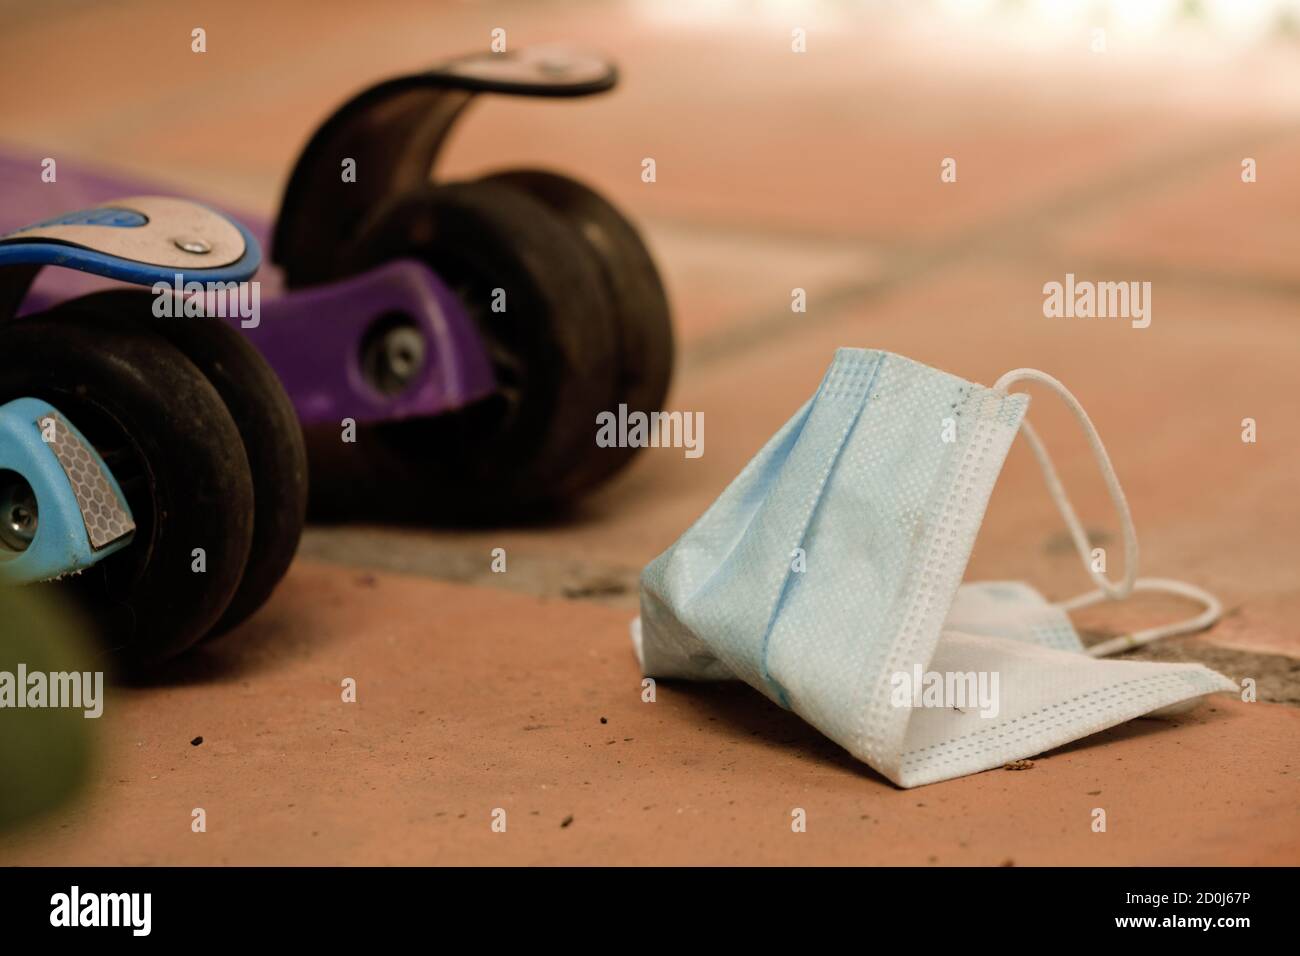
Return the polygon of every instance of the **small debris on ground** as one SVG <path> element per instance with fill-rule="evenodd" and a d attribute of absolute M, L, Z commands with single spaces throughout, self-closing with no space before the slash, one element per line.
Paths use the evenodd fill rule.
<path fill-rule="evenodd" d="M 574 819 L 573 815 L 567 815 L 564 819 L 560 824 L 561 828 L 567 828 L 573 823 Z"/>
<path fill-rule="evenodd" d="M 201 736 L 195 736 L 190 742 L 192 746 L 198 746 L 202 744 L 204 738 Z"/>
<path fill-rule="evenodd" d="M 598 579 L 578 584 L 564 587 L 561 592 L 566 599 L 583 599 L 618 596 L 628 593 L 627 585 L 623 581 L 611 579 Z"/>
<path fill-rule="evenodd" d="M 1018 771 L 1030 769 L 1034 767 L 1034 761 L 1025 759 L 1018 759 L 1010 762 L 1004 765 L 1003 769 L 1010 771 Z"/>

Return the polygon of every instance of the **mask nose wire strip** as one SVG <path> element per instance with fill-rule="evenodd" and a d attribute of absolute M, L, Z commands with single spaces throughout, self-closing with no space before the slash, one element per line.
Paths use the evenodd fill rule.
<path fill-rule="evenodd" d="M 1206 610 L 1195 617 L 1179 622 L 1141 630 L 1096 644 L 1086 650 L 1092 657 L 1104 657 L 1168 637 L 1200 631 L 1211 626 L 1219 620 L 1223 612 L 1222 604 L 1214 595 L 1189 583 L 1163 578 L 1138 578 L 1134 585 L 1134 592 L 1163 593 L 1184 597 L 1203 604 Z M 1096 604 L 1106 599 L 1106 595 L 1099 589 L 1057 604 L 1067 612 Z"/>
<path fill-rule="evenodd" d="M 1028 420 L 1023 421 L 1022 430 L 1041 468 L 1048 490 L 1069 530 L 1085 569 L 1106 597 L 1117 600 L 1127 597 L 1135 585 L 1138 562 L 1138 545 L 1130 510 L 1109 457 L 1093 424 L 1081 405 L 1065 386 L 1051 375 L 1035 369 L 1020 368 L 1006 372 L 993 386 L 994 390 L 1004 391 L 1017 381 L 1033 381 L 1046 385 L 1058 394 L 1075 416 L 1087 437 L 1118 515 L 1123 536 L 1125 556 L 1124 578 L 1117 584 L 1091 566 L 1088 538 L 1069 500 L 1046 448 Z"/>

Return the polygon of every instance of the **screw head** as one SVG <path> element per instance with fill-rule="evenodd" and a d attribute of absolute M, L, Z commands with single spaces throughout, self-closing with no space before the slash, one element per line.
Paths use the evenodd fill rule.
<path fill-rule="evenodd" d="M 389 397 L 399 395 L 414 381 L 425 366 L 427 355 L 427 345 L 423 333 L 408 316 L 397 313 L 390 313 L 380 317 L 364 337 L 360 358 L 363 373 L 368 383 L 382 394 Z"/>
<path fill-rule="evenodd" d="M 425 354 L 425 343 L 423 335 L 417 329 L 407 328 L 396 328 L 386 335 L 383 344 L 384 355 L 389 371 L 396 381 L 403 385 L 410 381 L 423 365 Z"/>
<path fill-rule="evenodd" d="M 34 491 L 28 482 L 15 472 L 6 470 L 0 472 L 0 558 L 7 554 L 22 553 L 33 543 L 39 524 L 39 508 Z"/>

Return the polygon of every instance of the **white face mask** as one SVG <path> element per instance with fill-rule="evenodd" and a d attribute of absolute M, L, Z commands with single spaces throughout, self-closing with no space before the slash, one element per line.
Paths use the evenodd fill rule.
<path fill-rule="evenodd" d="M 1034 755 L 1125 721 L 1236 685 L 1201 665 L 1098 660 L 1095 656 L 1206 626 L 1218 618 L 1218 602 L 1187 584 L 1136 578 L 1137 543 L 1126 501 L 1095 429 L 1073 396 L 1052 377 L 1030 370 L 1011 371 L 990 390 L 890 353 L 840 348 L 815 397 L 781 428 L 697 522 L 644 570 L 641 580 L 641 618 L 633 624 L 633 640 L 647 677 L 742 680 L 796 713 L 894 782 L 907 787 L 944 780 Z M 960 584 L 986 505 L 1011 443 L 1021 429 L 1029 441 L 1088 571 L 1100 590 L 1053 606 L 1025 584 Z M 1122 521 L 1126 575 L 1118 584 L 1093 570 L 1088 542 L 1043 445 L 1024 418 L 1029 396 L 1005 391 L 1022 378 L 1045 383 L 1062 395 L 1084 428 Z M 1205 601 L 1208 610 L 1192 621 L 1116 639 L 1085 654 L 1067 612 L 1098 600 L 1123 598 L 1134 590 L 1168 590 Z"/>

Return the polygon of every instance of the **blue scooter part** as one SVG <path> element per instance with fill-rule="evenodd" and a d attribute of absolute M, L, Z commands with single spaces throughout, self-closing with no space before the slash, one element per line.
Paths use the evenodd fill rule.
<path fill-rule="evenodd" d="M 137 197 L 113 201 L 97 208 L 70 213 L 0 236 L 0 321 L 14 315 L 40 267 L 54 265 L 144 286 L 165 283 L 170 289 L 180 276 L 183 282 L 235 283 L 250 279 L 261 263 L 261 249 L 255 237 L 242 225 L 196 202 L 164 197 Z"/>
<path fill-rule="evenodd" d="M 0 407 L 0 582 L 28 584 L 82 571 L 131 542 L 135 525 L 124 496 L 106 464 L 75 426 L 48 404 L 28 397 Z M 66 214 L 0 236 L 0 322 L 13 315 L 39 269 L 49 264 L 140 285 L 185 282 L 235 283 L 249 279 L 261 264 L 260 244 L 243 226 L 197 203 L 164 197 L 134 197 Z"/>
<path fill-rule="evenodd" d="M 0 406 L 0 583 L 21 584 L 48 580 L 84 570 L 132 542 L 136 524 L 122 491 L 107 465 L 76 427 L 47 402 L 24 397 Z"/>

